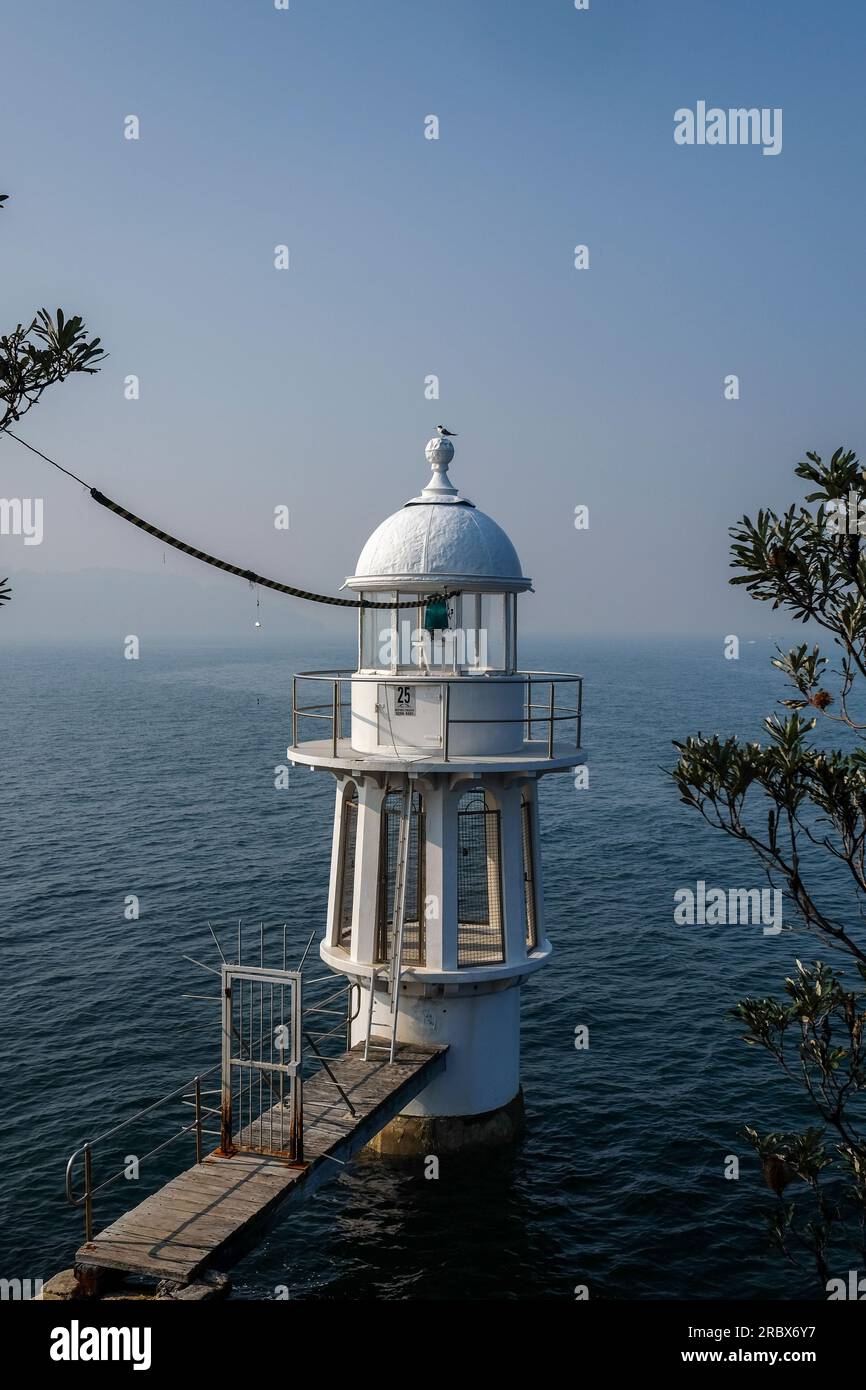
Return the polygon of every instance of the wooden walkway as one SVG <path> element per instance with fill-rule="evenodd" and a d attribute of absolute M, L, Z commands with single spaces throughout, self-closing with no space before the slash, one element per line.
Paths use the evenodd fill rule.
<path fill-rule="evenodd" d="M 174 1179 L 77 1250 L 75 1264 L 83 1271 L 112 1270 L 185 1285 L 207 1269 L 227 1270 L 255 1246 L 289 1199 L 308 1194 L 341 1172 L 342 1164 L 348 1161 L 445 1068 L 447 1047 L 425 1048 L 401 1044 L 393 1065 L 379 1055 L 364 1062 L 362 1046 L 327 1062 L 357 1112 L 352 1118 L 334 1085 L 322 1071 L 304 1083 L 304 1167 L 290 1167 L 284 1160 L 240 1152 L 224 1159 L 212 1154 Z M 267 1133 L 269 1112 L 261 1118 Z"/>

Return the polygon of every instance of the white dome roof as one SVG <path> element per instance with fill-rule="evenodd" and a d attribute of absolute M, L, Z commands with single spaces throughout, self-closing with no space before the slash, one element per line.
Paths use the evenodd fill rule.
<path fill-rule="evenodd" d="M 432 583 L 439 585 L 453 583 L 490 591 L 529 590 L 532 581 L 523 576 L 519 558 L 508 536 L 495 521 L 458 494 L 448 478 L 447 469 L 454 452 L 450 439 L 442 438 L 430 440 L 425 453 L 435 472 L 423 492 L 381 523 L 367 541 L 359 557 L 355 575 L 345 581 L 351 588 L 386 590 Z"/>

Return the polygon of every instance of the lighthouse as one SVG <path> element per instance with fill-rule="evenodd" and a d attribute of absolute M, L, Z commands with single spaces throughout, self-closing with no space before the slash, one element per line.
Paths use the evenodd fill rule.
<path fill-rule="evenodd" d="M 520 1006 L 522 987 L 549 959 L 541 870 L 538 786 L 543 774 L 567 772 L 585 760 L 581 747 L 582 680 L 574 674 L 520 670 L 518 659 L 519 606 L 533 587 L 505 530 L 457 489 L 448 473 L 455 453 L 451 437 L 431 439 L 425 451 L 432 475 L 424 488 L 379 525 L 364 545 L 347 585 L 359 598 L 358 659 L 355 671 L 314 671 L 293 676 L 291 762 L 334 775 L 336 790 L 327 917 L 320 952 L 323 963 L 354 985 L 350 1043 L 360 1052 L 387 1065 L 404 1043 L 447 1046 L 446 1068 L 376 1137 L 375 1148 L 393 1154 L 437 1153 L 507 1142 L 517 1134 L 522 1116 L 520 1073 Z"/>

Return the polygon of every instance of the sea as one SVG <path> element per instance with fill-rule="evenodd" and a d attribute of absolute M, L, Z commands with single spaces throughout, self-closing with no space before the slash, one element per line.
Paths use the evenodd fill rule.
<path fill-rule="evenodd" d="M 784 692 L 770 637 L 741 642 L 738 659 L 726 659 L 723 636 L 524 642 L 524 667 L 583 673 L 588 786 L 558 774 L 541 782 L 542 864 L 552 961 L 523 988 L 522 1075 L 528 1121 L 522 1141 L 506 1153 L 442 1159 L 438 1176 L 364 1155 L 286 1217 L 233 1273 L 234 1297 L 256 1299 L 573 1300 L 584 1288 L 595 1300 L 822 1298 L 808 1260 L 794 1265 L 770 1247 L 765 1224 L 774 1202 L 743 1129 L 784 1130 L 811 1120 L 799 1089 L 764 1051 L 746 1046 L 728 1011 L 744 996 L 778 993 L 796 958 L 826 954 L 791 924 L 771 935 L 759 925 L 677 925 L 675 892 L 698 884 L 759 889 L 767 883 L 751 854 L 682 805 L 670 777 L 675 740 L 699 731 L 754 738 Z M 334 797 L 331 777 L 297 768 L 280 787 L 274 770 L 286 762 L 292 672 L 352 665 L 351 644 L 251 633 L 230 643 L 144 645 L 138 660 L 124 660 L 122 645 L 4 645 L 0 651 L 0 933 L 2 939 L 0 1277 L 44 1279 L 69 1266 L 83 1237 L 82 1210 L 65 1199 L 65 1168 L 72 1151 L 219 1062 L 218 954 L 207 923 L 230 952 L 236 929 L 284 922 L 292 960 L 324 926 Z M 161 1138 L 154 1117 L 152 1133 L 123 1131 L 93 1151 L 96 1184 L 129 1169 L 95 1197 L 97 1228 L 193 1160 L 188 1134 L 143 1159 Z M 828 892 L 842 891 L 822 865 Z"/>

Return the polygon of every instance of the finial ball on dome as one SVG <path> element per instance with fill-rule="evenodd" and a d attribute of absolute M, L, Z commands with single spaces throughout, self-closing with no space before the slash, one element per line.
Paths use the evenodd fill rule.
<path fill-rule="evenodd" d="M 436 436 L 428 441 L 425 450 L 425 455 L 429 464 L 434 471 L 441 471 L 447 469 L 454 456 L 454 447 L 450 438 Z"/>

